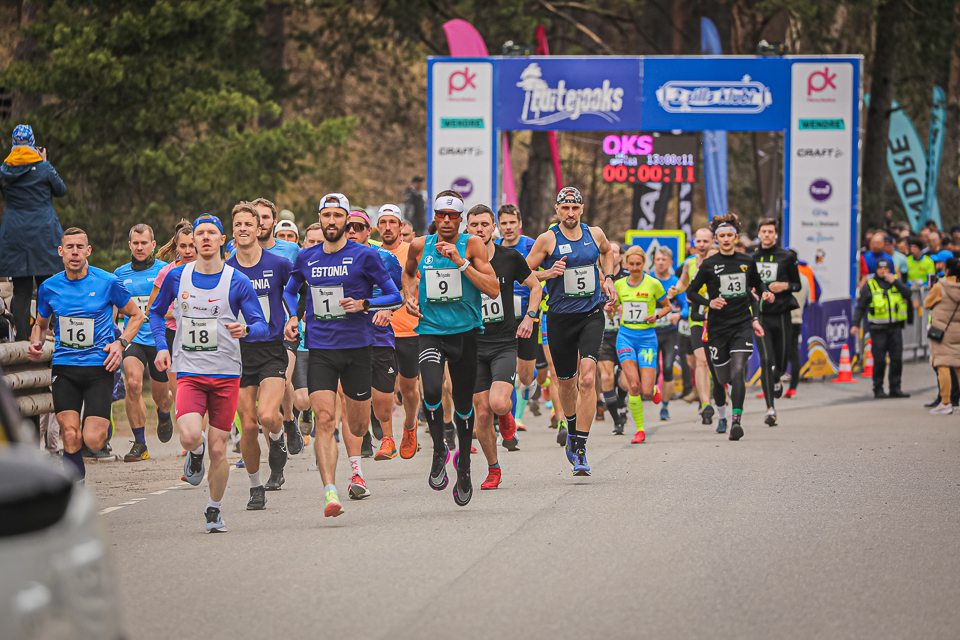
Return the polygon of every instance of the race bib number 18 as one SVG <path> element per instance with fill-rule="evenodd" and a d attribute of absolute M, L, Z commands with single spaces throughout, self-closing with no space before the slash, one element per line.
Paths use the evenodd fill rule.
<path fill-rule="evenodd" d="M 182 321 L 181 331 L 182 341 L 182 347 L 185 352 L 217 351 L 218 326 L 219 318 L 194 318 L 184 317 Z"/>

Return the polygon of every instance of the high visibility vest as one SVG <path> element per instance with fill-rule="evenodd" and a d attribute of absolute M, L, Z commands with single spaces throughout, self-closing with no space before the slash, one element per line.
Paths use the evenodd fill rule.
<path fill-rule="evenodd" d="M 907 304 L 899 290 L 892 286 L 888 289 L 881 288 L 873 276 L 867 281 L 872 297 L 871 308 L 868 313 L 868 322 L 875 324 L 886 324 L 896 322 L 905 322 L 907 318 Z"/>

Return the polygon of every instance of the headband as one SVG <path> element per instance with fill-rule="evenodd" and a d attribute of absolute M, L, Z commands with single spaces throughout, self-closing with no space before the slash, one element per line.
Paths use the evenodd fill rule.
<path fill-rule="evenodd" d="M 433 206 L 434 211 L 453 211 L 462 214 L 464 210 L 464 205 L 461 199 L 451 196 L 441 196 L 436 199 Z"/>
<path fill-rule="evenodd" d="M 728 222 L 724 222 L 720 224 L 719 224 L 717 228 L 717 232 L 718 231 L 723 228 L 730 228 L 734 230 L 736 233 L 736 227 L 730 223 Z"/>

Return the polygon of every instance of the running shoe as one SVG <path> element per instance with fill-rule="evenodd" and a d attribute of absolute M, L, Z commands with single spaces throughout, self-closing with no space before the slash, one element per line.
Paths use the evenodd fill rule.
<path fill-rule="evenodd" d="M 783 385 L 781 382 L 777 382 L 774 386 L 774 398 L 777 399 L 781 398 L 783 394 Z"/>
<path fill-rule="evenodd" d="M 776 413 L 777 412 L 773 409 L 768 410 L 764 421 L 769 427 L 773 427 L 777 425 Z"/>
<path fill-rule="evenodd" d="M 488 474 L 487 477 L 481 485 L 481 490 L 493 490 L 497 489 L 501 481 L 501 468 L 493 468 L 488 470 Z"/>
<path fill-rule="evenodd" d="M 206 522 L 206 533 L 223 533 L 228 531 L 223 520 L 220 509 L 213 507 L 207 507 L 205 514 Z"/>
<path fill-rule="evenodd" d="M 557 443 L 561 446 L 565 446 L 567 443 L 568 432 L 564 425 L 558 428 L 557 439 L 556 437 Z"/>
<path fill-rule="evenodd" d="M 111 452 L 109 444 L 107 442 L 100 450 L 92 450 L 84 443 L 81 447 L 81 452 L 83 457 L 98 460 L 110 459 L 115 457 Z"/>
<path fill-rule="evenodd" d="M 579 448 L 576 453 L 576 462 L 573 468 L 573 476 L 591 476 L 591 470 L 587 462 L 585 450 L 584 448 Z"/>
<path fill-rule="evenodd" d="M 311 434 L 313 427 L 313 415 L 311 410 L 308 410 L 300 413 L 299 430 L 303 436 L 308 436 Z"/>
<path fill-rule="evenodd" d="M 386 437 L 381 439 L 381 444 L 373 459 L 378 461 L 392 459 L 397 456 L 397 451 L 394 439 L 391 437 Z"/>
<path fill-rule="evenodd" d="M 700 414 L 702 419 L 702 425 L 711 425 L 714 414 L 714 409 L 711 404 L 707 404 L 702 407 Z"/>
<path fill-rule="evenodd" d="M 202 481 L 205 473 L 203 454 L 197 455 L 191 451 L 187 454 L 184 465 L 184 474 L 183 478 L 189 483 L 194 486 L 198 486 Z M 204 455 L 206 451 L 206 436 L 203 437 L 204 449 Z M 217 517 L 219 517 L 219 510 L 217 510 Z"/>
<path fill-rule="evenodd" d="M 338 495 L 335 489 L 330 489 L 325 492 L 325 498 L 324 517 L 336 517 L 343 514 L 344 512 L 343 506 L 340 504 Z"/>
<path fill-rule="evenodd" d="M 418 447 L 416 427 L 413 429 L 408 429 L 404 427 L 400 447 L 400 457 L 404 459 L 411 459 L 415 455 L 419 448 Z"/>
<path fill-rule="evenodd" d="M 535 417 L 540 417 L 541 413 L 540 403 L 535 400 L 528 400 L 527 407 Z"/>
<path fill-rule="evenodd" d="M 664 405 L 661 409 L 660 414 L 660 420 L 663 421 L 669 421 L 670 419 L 669 411 L 667 407 L 665 406 Z"/>
<path fill-rule="evenodd" d="M 785 399 L 786 398 L 795 398 L 796 396 L 796 389 L 787 389 L 784 394 Z"/>
<path fill-rule="evenodd" d="M 453 489 L 453 495 L 455 502 L 458 506 L 466 506 L 471 500 L 473 492 L 470 470 L 468 469 L 462 471 L 458 466 L 457 471 L 457 480 Z"/>
<path fill-rule="evenodd" d="M 339 428 L 335 428 L 334 434 L 335 442 L 339 443 L 340 441 L 340 435 Z"/>
<path fill-rule="evenodd" d="M 550 429 L 557 429 L 559 425 L 559 420 L 557 416 L 556 411 L 551 410 L 550 419 Z"/>
<path fill-rule="evenodd" d="M 716 433 L 721 434 L 726 433 L 727 429 L 727 418 L 720 418 L 717 425 L 716 429 Z"/>
<path fill-rule="evenodd" d="M 614 422 L 613 435 L 624 435 L 625 417 L 619 414 L 614 417 Z"/>
<path fill-rule="evenodd" d="M 516 427 L 517 431 L 524 432 L 527 430 L 525 425 L 520 421 L 515 419 Z"/>
<path fill-rule="evenodd" d="M 519 451 L 519 440 L 515 437 L 509 440 L 503 440 L 501 445 L 509 451 Z"/>
<path fill-rule="evenodd" d="M 264 510 L 266 502 L 265 489 L 263 485 L 250 488 L 250 496 L 246 508 L 248 510 Z"/>
<path fill-rule="evenodd" d="M 371 415 L 371 426 L 374 439 L 375 438 L 378 440 L 383 440 L 383 433 L 382 426 L 379 420 L 373 415 Z"/>
<path fill-rule="evenodd" d="M 429 487 L 437 491 L 440 491 L 446 488 L 448 484 L 448 478 L 445 467 L 450 455 L 449 447 L 443 452 L 434 452 L 431 470 L 428 480 Z"/>
<path fill-rule="evenodd" d="M 689 404 L 698 401 L 699 397 L 698 392 L 694 387 L 687 394 L 682 397 L 682 399 Z"/>
<path fill-rule="evenodd" d="M 302 452 L 305 444 L 303 436 L 295 421 L 284 422 L 284 433 L 287 446 L 287 450 L 290 455 L 297 455 Z"/>
<path fill-rule="evenodd" d="M 169 414 L 164 418 L 158 413 L 157 437 L 161 443 L 166 443 L 172 438 L 173 432 L 173 424 L 171 415 Z"/>
<path fill-rule="evenodd" d="M 632 439 L 631 442 L 633 444 L 642 444 L 645 440 L 645 430 L 639 430 Z"/>
<path fill-rule="evenodd" d="M 603 421 L 605 418 L 605 413 L 603 405 L 598 401 L 596 410 L 595 421 Z"/>
<path fill-rule="evenodd" d="M 757 393 L 755 397 L 759 399 L 763 399 L 765 398 L 765 394 L 762 390 L 761 392 Z"/>
<path fill-rule="evenodd" d="M 572 447 L 573 445 L 573 439 L 569 437 L 565 446 L 565 453 L 568 461 L 572 466 L 576 464 L 577 460 L 576 453 Z"/>
<path fill-rule="evenodd" d="M 236 463 L 235 467 L 238 468 L 245 468 L 245 464 L 243 460 L 241 459 Z"/>
<path fill-rule="evenodd" d="M 932 409 L 928 412 L 932 415 L 947 415 L 953 413 L 953 406 L 950 404 L 944 404 L 942 403 Z"/>
<path fill-rule="evenodd" d="M 372 444 L 372 439 L 369 430 L 363 437 L 361 447 L 361 458 L 372 458 L 374 455 Z"/>
<path fill-rule="evenodd" d="M 500 433 L 504 441 L 515 439 L 517 429 L 517 425 L 513 416 L 509 413 L 508 413 L 498 417 Z"/>
<path fill-rule="evenodd" d="M 269 446 L 268 461 L 271 472 L 283 471 L 287 458 L 287 451 L 284 442 L 283 434 L 277 440 L 269 439 Z"/>
<path fill-rule="evenodd" d="M 729 440 L 734 441 L 739 441 L 744 434 L 744 432 L 739 419 L 734 418 L 730 431 Z"/>
<path fill-rule="evenodd" d="M 136 462 L 146 460 L 150 458 L 146 443 L 134 441 L 130 450 L 123 458 L 124 462 Z"/>
<path fill-rule="evenodd" d="M 448 448 L 452 450 L 456 448 L 456 435 L 453 423 L 444 423 L 443 427 L 444 431 L 444 437 Z"/>
<path fill-rule="evenodd" d="M 660 388 L 656 385 L 651 399 L 654 404 L 658 404 L 662 401 L 662 396 Z"/>
<path fill-rule="evenodd" d="M 284 483 L 285 481 L 283 469 L 276 471 L 271 471 L 270 475 L 264 486 L 266 491 L 279 491 Z"/>
<path fill-rule="evenodd" d="M 370 492 L 365 483 L 364 479 L 358 474 L 354 473 L 349 483 L 348 494 L 351 500 L 360 500 L 370 496 Z"/>

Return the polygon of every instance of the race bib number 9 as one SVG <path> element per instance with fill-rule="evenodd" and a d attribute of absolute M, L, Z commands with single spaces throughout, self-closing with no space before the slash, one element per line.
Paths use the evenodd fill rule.
<path fill-rule="evenodd" d="M 340 305 L 340 301 L 344 299 L 343 286 L 311 286 L 311 293 L 314 310 L 314 316 L 317 321 L 325 321 L 342 319 L 346 317 L 346 312 Z"/>
<path fill-rule="evenodd" d="M 462 291 L 461 272 L 456 268 L 446 268 L 442 269 L 425 269 L 424 273 L 427 298 L 428 302 L 453 302 L 462 300 Z"/>
<path fill-rule="evenodd" d="M 182 339 L 182 350 L 189 352 L 204 352 L 217 350 L 218 318 L 194 318 L 184 317 L 182 321 L 181 333 Z"/>
<path fill-rule="evenodd" d="M 494 323 L 503 321 L 505 316 L 501 296 L 500 294 L 494 300 L 484 294 L 481 294 L 482 302 L 482 323 L 487 324 Z"/>
<path fill-rule="evenodd" d="M 777 280 L 779 264 L 774 262 L 758 262 L 757 266 L 761 280 L 765 283 L 773 282 Z"/>
<path fill-rule="evenodd" d="M 563 276 L 564 280 L 564 295 L 568 297 L 588 297 L 593 295 L 596 289 L 596 275 L 594 265 L 587 265 L 580 267 L 571 267 L 566 269 Z"/>
<path fill-rule="evenodd" d="M 90 318 L 82 318 L 63 316 L 59 316 L 60 340 L 60 346 L 73 349 L 84 349 L 93 347 L 94 342 L 94 319 Z"/>
<path fill-rule="evenodd" d="M 720 274 L 720 293 L 721 297 L 726 298 L 740 297 L 746 295 L 746 277 L 745 273 L 738 273 L 734 274 Z"/>

